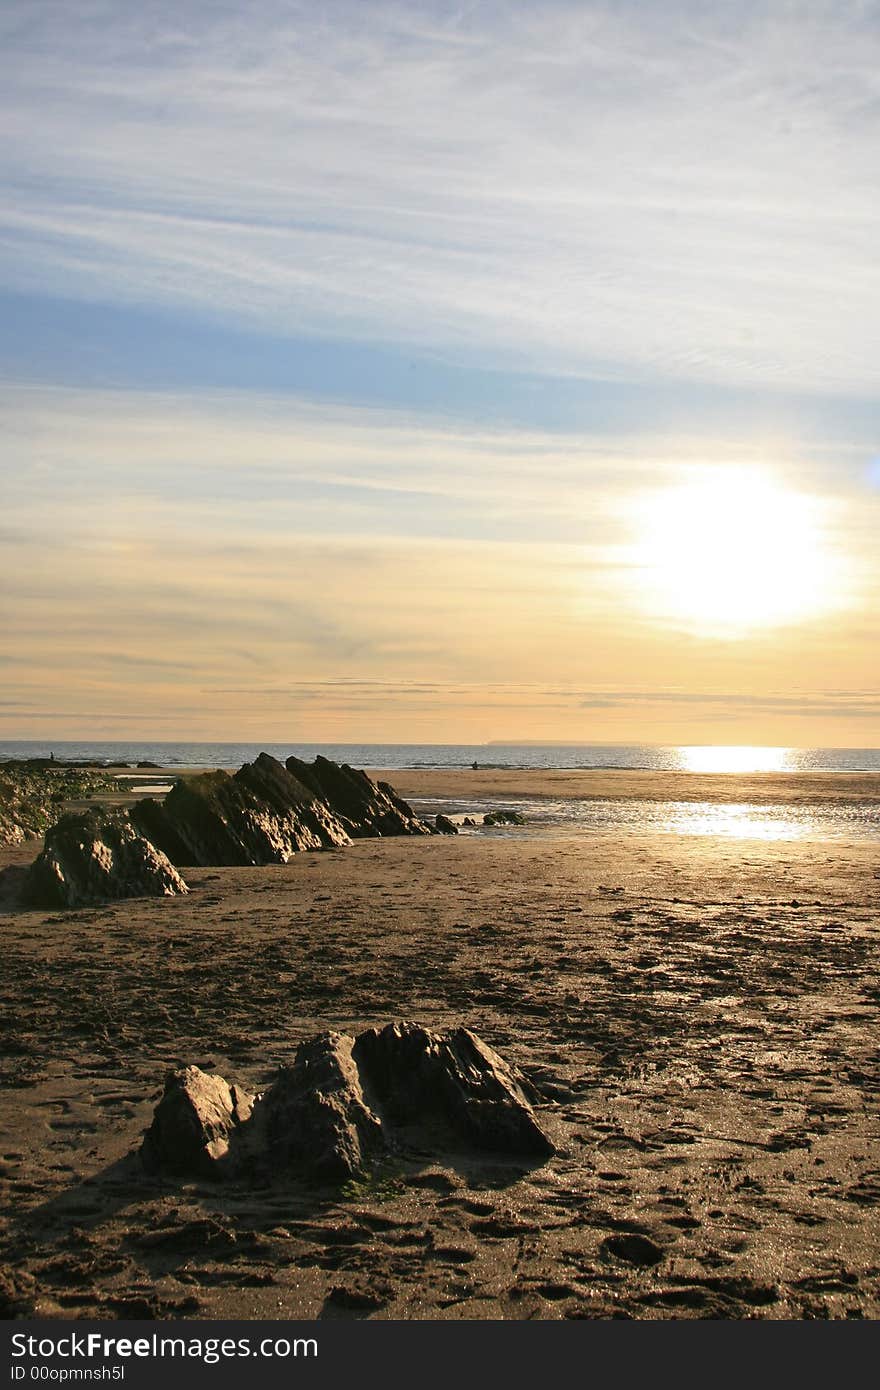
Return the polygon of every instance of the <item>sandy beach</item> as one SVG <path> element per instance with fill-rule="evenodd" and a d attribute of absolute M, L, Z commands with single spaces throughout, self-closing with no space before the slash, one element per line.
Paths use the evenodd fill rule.
<path fill-rule="evenodd" d="M 646 835 L 533 835 L 515 834 L 359 841 L 346 849 L 297 855 L 284 867 L 185 870 L 190 895 L 51 914 L 18 909 L 14 894 L 39 842 L 2 851 L 0 889 L 2 984 L 0 1183 L 5 1311 L 34 1316 L 492 1318 L 874 1318 L 880 1315 L 880 1070 L 877 1048 L 880 862 L 877 844 Z M 542 1095 L 537 1112 L 558 1151 L 531 1170 L 455 1154 L 398 1164 L 340 1193 L 314 1192 L 291 1183 L 259 1189 L 146 1177 L 135 1154 L 170 1066 L 191 1061 L 258 1091 L 304 1037 L 326 1028 L 351 1031 L 405 1017 L 436 1027 L 465 1023 L 528 1076 Z M 485 797 L 487 809 L 515 796 L 880 802 L 877 776 L 525 772 L 388 772 L 403 797 Z"/>

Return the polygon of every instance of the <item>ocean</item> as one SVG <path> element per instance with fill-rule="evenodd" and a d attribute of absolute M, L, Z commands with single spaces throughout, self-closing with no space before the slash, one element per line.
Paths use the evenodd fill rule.
<path fill-rule="evenodd" d="M 820 748 L 623 744 L 503 744 L 455 745 L 433 744 L 370 744 L 240 743 L 118 741 L 17 741 L 0 742 L 0 758 L 49 757 L 52 752 L 61 760 L 96 760 L 133 765 L 144 759 L 164 766 L 237 768 L 264 751 L 281 760 L 292 755 L 311 761 L 319 753 L 338 762 L 369 769 L 455 769 L 468 767 L 526 769 L 619 769 L 708 772 L 880 772 L 880 748 Z"/>

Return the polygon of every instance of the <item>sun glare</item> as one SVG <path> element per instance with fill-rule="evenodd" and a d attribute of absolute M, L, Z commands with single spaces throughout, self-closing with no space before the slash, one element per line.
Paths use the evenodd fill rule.
<path fill-rule="evenodd" d="M 721 637 L 739 637 L 755 629 L 804 621 L 835 605 L 838 598 L 836 567 L 824 536 L 821 504 L 815 499 L 789 489 L 756 470 L 720 470 L 648 497 L 638 509 L 636 554 L 645 605 L 657 616 L 678 620 L 700 632 Z"/>
<path fill-rule="evenodd" d="M 681 746 L 677 750 L 684 771 L 702 773 L 737 773 L 780 772 L 794 769 L 795 764 L 790 749 L 782 747 L 728 746 L 709 745 L 705 746 Z"/>

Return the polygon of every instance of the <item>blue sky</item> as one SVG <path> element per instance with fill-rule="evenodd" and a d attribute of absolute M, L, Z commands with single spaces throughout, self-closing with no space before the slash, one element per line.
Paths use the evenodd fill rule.
<path fill-rule="evenodd" d="M 213 737 L 684 737 L 699 719 L 698 742 L 734 725 L 744 739 L 862 743 L 878 699 L 875 648 L 879 315 L 877 154 L 880 119 L 880 8 L 875 4 L 322 4 L 258 0 L 248 4 L 7 1 L 0 12 L 4 139 L 0 148 L 0 398 L 5 426 L 6 690 L 0 728 L 8 737 L 97 730 Z M 820 506 L 832 604 L 749 634 L 695 629 L 692 614 L 651 609 L 659 584 L 638 548 L 641 501 L 698 474 L 757 468 Z M 333 681 L 339 698 L 316 709 L 302 690 Z M 536 668 L 556 694 L 534 696 Z"/>

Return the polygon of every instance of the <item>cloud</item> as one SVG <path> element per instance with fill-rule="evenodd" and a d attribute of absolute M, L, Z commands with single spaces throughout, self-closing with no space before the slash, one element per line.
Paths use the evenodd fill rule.
<path fill-rule="evenodd" d="M 722 713 L 734 711 L 758 714 L 818 718 L 847 718 L 880 720 L 880 692 L 827 692 L 819 691 L 794 694 L 771 693 L 751 694 L 740 691 L 708 692 L 663 689 L 637 691 L 629 690 L 602 692 L 585 696 L 580 702 L 584 709 L 619 709 L 669 705 L 699 708 L 707 717 L 716 718 Z"/>
<path fill-rule="evenodd" d="M 638 435 L 625 440 L 440 424 L 407 412 L 319 406 L 289 398 L 229 393 L 161 393 L 14 387 L 0 390 L 0 418 L 4 420 L 5 527 L 11 539 L 39 538 L 51 517 L 63 522 L 55 542 L 66 547 L 135 544 L 144 526 L 172 528 L 190 541 L 221 540 L 228 557 L 257 536 L 324 535 L 337 547 L 366 534 L 413 544 L 429 538 L 580 545 L 579 562 L 588 563 L 587 546 L 605 548 L 621 529 L 610 501 L 677 470 L 688 453 L 725 455 L 725 447 L 699 438 L 668 452 Z"/>
<path fill-rule="evenodd" d="M 0 246 L 2 283 L 89 301 L 158 305 L 269 331 L 399 343 L 461 361 L 620 380 L 668 379 L 847 394 L 873 393 L 878 346 L 875 185 L 880 38 L 876 7 L 772 1 L 726 9 L 681 1 L 661 6 L 557 3 L 472 6 L 278 3 L 121 6 L 100 0 L 39 4 L 12 0 L 1 16 L 6 118 Z"/>

